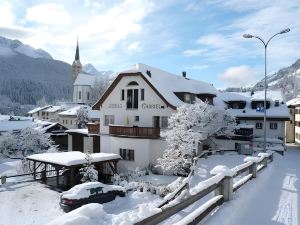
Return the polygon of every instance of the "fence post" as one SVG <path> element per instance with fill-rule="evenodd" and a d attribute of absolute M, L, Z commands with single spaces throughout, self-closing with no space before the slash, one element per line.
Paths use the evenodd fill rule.
<path fill-rule="evenodd" d="M 1 179 L 1 184 L 5 184 L 6 182 L 6 176 L 2 176 Z"/>
<path fill-rule="evenodd" d="M 266 168 L 268 163 L 268 161 L 267 163 L 268 157 L 264 157 L 262 161 L 263 162 L 263 166 Z"/>
<path fill-rule="evenodd" d="M 256 178 L 257 176 L 257 163 L 253 162 L 253 163 L 249 168 L 249 174 L 252 174 L 252 178 Z"/>
<path fill-rule="evenodd" d="M 228 167 L 223 165 L 221 165 L 214 167 L 210 172 L 210 174 L 215 175 L 224 175 L 224 176 L 223 180 L 218 188 L 214 190 L 215 196 L 219 195 L 223 195 L 224 201 L 229 201 L 233 199 L 233 172 Z"/>

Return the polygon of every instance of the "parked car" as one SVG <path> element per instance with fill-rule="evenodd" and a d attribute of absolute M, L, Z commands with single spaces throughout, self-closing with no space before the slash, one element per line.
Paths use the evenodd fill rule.
<path fill-rule="evenodd" d="M 93 203 L 105 203 L 114 200 L 116 196 L 124 197 L 127 191 L 123 187 L 114 185 L 107 185 L 100 182 L 89 182 L 87 183 L 79 184 L 67 191 L 62 193 L 60 196 L 60 205 L 62 209 L 66 212 L 68 212 L 81 206 L 86 204 Z"/>

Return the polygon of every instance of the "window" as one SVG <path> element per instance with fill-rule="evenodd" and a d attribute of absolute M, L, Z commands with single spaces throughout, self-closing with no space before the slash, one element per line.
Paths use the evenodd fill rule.
<path fill-rule="evenodd" d="M 270 123 L 270 129 L 277 129 L 277 123 Z"/>
<path fill-rule="evenodd" d="M 144 89 L 141 89 L 141 101 L 144 101 Z"/>
<path fill-rule="evenodd" d="M 134 119 L 135 122 L 139 122 L 139 116 L 135 116 Z"/>
<path fill-rule="evenodd" d="M 139 84 L 135 81 L 132 81 L 128 83 L 128 86 L 137 86 Z"/>
<path fill-rule="evenodd" d="M 128 89 L 127 92 L 127 109 L 138 109 L 138 89 Z"/>
<path fill-rule="evenodd" d="M 153 127 L 160 127 L 160 117 L 158 116 L 153 116 Z"/>
<path fill-rule="evenodd" d="M 123 160 L 132 161 L 134 161 L 134 150 L 130 149 L 124 149 L 120 148 L 120 156 L 121 156 Z"/>
<path fill-rule="evenodd" d="M 110 124 L 114 124 L 114 119 L 115 121 L 114 115 L 105 115 L 104 121 L 104 123 L 105 121 L 104 126 L 108 126 Z"/>
<path fill-rule="evenodd" d="M 91 99 L 90 98 L 90 94 L 91 93 L 87 92 L 87 100 Z"/>
<path fill-rule="evenodd" d="M 68 120 L 66 120 L 66 124 L 68 124 Z"/>
<path fill-rule="evenodd" d="M 81 99 L 81 91 L 79 91 L 78 95 L 79 93 L 79 99 Z"/>
<path fill-rule="evenodd" d="M 187 103 L 191 103 L 191 95 L 189 93 L 185 93 L 184 96 L 184 102 Z"/>
<path fill-rule="evenodd" d="M 259 122 L 257 123 L 256 124 L 256 129 L 262 129 L 263 127 L 263 123 Z"/>
<path fill-rule="evenodd" d="M 64 121 L 63 119 L 63 123 L 64 125 Z"/>
<path fill-rule="evenodd" d="M 167 128 L 168 126 L 168 117 L 166 116 L 162 116 L 161 119 L 161 128 Z"/>
<path fill-rule="evenodd" d="M 122 101 L 125 100 L 125 90 L 123 88 L 121 91 L 121 99 Z"/>

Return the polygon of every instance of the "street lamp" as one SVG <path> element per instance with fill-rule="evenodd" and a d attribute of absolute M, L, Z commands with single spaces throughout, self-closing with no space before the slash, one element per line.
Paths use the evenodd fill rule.
<path fill-rule="evenodd" d="M 271 36 L 267 42 L 264 41 L 261 37 L 252 35 L 250 34 L 244 34 L 243 37 L 246 38 L 254 38 L 258 39 L 263 43 L 265 50 L 265 83 L 264 88 L 265 92 L 264 101 L 264 152 L 266 152 L 266 114 L 267 106 L 266 108 L 267 90 L 267 82 L 266 78 L 267 74 L 267 47 L 270 41 L 276 36 L 280 34 L 283 34 L 289 32 L 290 30 L 291 29 L 287 28 L 275 34 L 276 35 Z"/>

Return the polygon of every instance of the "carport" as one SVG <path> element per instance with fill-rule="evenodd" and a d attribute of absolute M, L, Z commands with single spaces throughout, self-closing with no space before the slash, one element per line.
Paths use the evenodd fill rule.
<path fill-rule="evenodd" d="M 57 186 L 55 187 L 63 190 L 70 188 L 76 185 L 76 176 L 80 168 L 84 167 L 87 162 L 85 158 L 87 154 L 77 151 L 73 151 L 71 152 L 45 153 L 32 155 L 27 157 L 28 163 L 29 161 L 29 166 L 33 172 L 34 180 L 37 180 L 37 175 L 40 175 L 42 182 L 51 186 Z M 117 173 L 117 163 L 121 158 L 118 154 L 108 153 L 91 153 L 92 163 L 95 167 L 102 179 L 107 181 L 112 176 Z M 69 172 L 68 176 L 70 178 L 66 181 L 64 174 L 67 170 Z"/>

